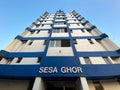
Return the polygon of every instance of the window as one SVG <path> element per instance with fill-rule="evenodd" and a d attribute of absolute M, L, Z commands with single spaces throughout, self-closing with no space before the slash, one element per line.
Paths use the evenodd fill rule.
<path fill-rule="evenodd" d="M 67 23 L 63 22 L 55 22 L 55 25 L 65 25 Z"/>
<path fill-rule="evenodd" d="M 76 19 L 73 20 L 76 21 Z M 74 18 L 73 16 L 72 18 Z"/>
<path fill-rule="evenodd" d="M 75 90 L 75 87 L 65 87 L 65 90 Z"/>
<path fill-rule="evenodd" d="M 17 62 L 15 63 L 20 63 L 22 59 L 23 58 L 18 58 Z"/>
<path fill-rule="evenodd" d="M 76 39 L 72 40 L 74 41 L 74 44 L 78 44 L 77 43 Z"/>
<path fill-rule="evenodd" d="M 61 45 L 61 41 L 60 40 L 56 40 L 56 47 L 60 47 Z"/>
<path fill-rule="evenodd" d="M 0 54 L 0 62 L 2 60 L 4 56 Z"/>
<path fill-rule="evenodd" d="M 33 80 L 32 78 L 29 82 L 29 84 L 27 90 L 32 90 L 35 80 L 35 77 Z"/>
<path fill-rule="evenodd" d="M 106 63 L 107 64 L 111 64 L 112 63 L 109 59 L 108 57 L 103 57 L 103 58 Z"/>
<path fill-rule="evenodd" d="M 50 47 L 54 47 L 54 45 L 55 41 L 53 40 L 51 40 L 50 43 Z"/>
<path fill-rule="evenodd" d="M 22 41 L 22 44 L 26 44 L 27 41 Z"/>
<path fill-rule="evenodd" d="M 51 40 L 50 43 L 50 47 L 60 47 L 61 45 L 61 41 L 59 40 Z"/>
<path fill-rule="evenodd" d="M 31 31 L 31 34 L 34 34 L 34 31 Z"/>
<path fill-rule="evenodd" d="M 40 63 L 41 61 L 41 57 L 38 57 L 37 63 Z"/>
<path fill-rule="evenodd" d="M 70 47 L 70 40 L 51 40 L 50 43 L 50 47 Z"/>
<path fill-rule="evenodd" d="M 80 26 L 79 22 L 77 25 Z"/>
<path fill-rule="evenodd" d="M 40 26 L 43 27 L 45 25 L 43 24 Z"/>
<path fill-rule="evenodd" d="M 29 45 L 32 45 L 33 41 L 31 41 L 27 44 Z"/>
<path fill-rule="evenodd" d="M 63 17 L 60 17 L 58 18 L 55 19 L 65 20 L 65 18 Z"/>
<path fill-rule="evenodd" d="M 38 29 L 37 34 L 39 34 L 40 30 L 39 31 Z"/>
<path fill-rule="evenodd" d="M 65 28 L 55 28 L 54 30 L 53 28 L 53 33 L 62 33 L 67 32 L 67 29 Z"/>
<path fill-rule="evenodd" d="M 69 80 L 69 81 L 62 80 L 58 80 L 58 78 L 56 81 L 54 77 L 53 81 L 51 77 L 51 80 L 46 80 L 46 90 L 80 90 L 76 87 L 76 84 L 74 80 L 73 81 Z M 77 88 L 78 89 L 76 89 L 76 88 Z"/>
<path fill-rule="evenodd" d="M 61 40 L 61 47 L 70 47 L 70 40 Z"/>
<path fill-rule="evenodd" d="M 10 64 L 12 62 L 13 58 L 9 58 L 8 60 L 7 58 L 7 63 L 5 64 Z"/>
<path fill-rule="evenodd" d="M 46 39 L 43 44 L 44 45 L 46 45 L 47 41 Z"/>
<path fill-rule="evenodd" d="M 59 87 L 55 87 L 51 86 L 52 87 L 47 87 L 47 90 L 75 90 L 75 87 L 67 87 L 63 86 Z"/>
<path fill-rule="evenodd" d="M 57 19 L 60 18 L 64 18 L 64 15 L 60 14 L 62 15 L 58 14 L 56 17 Z"/>
<path fill-rule="evenodd" d="M 94 87 L 95 85 L 95 90 L 104 90 L 100 82 L 98 81 L 93 81 Z"/>
<path fill-rule="evenodd" d="M 90 39 L 88 39 L 88 40 L 90 44 L 94 44 L 94 42 Z"/>
<path fill-rule="evenodd" d="M 117 79 L 117 81 L 120 85 L 120 79 Z"/>
<path fill-rule="evenodd" d="M 92 63 L 89 58 L 90 57 L 84 57 L 85 63 L 88 64 L 92 64 Z"/>
<path fill-rule="evenodd" d="M 84 33 L 86 32 L 82 29 L 81 31 Z"/>
<path fill-rule="evenodd" d="M 73 33 L 73 30 L 70 30 L 71 33 Z"/>

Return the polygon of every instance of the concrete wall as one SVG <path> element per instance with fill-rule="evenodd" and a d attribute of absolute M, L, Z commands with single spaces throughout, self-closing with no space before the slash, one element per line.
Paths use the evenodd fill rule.
<path fill-rule="evenodd" d="M 104 49 L 105 48 L 109 51 L 118 50 L 120 48 L 108 38 L 106 38 L 102 40 L 101 39 L 100 43 L 103 47 L 104 45 Z"/>
<path fill-rule="evenodd" d="M 49 35 L 48 31 L 50 30 L 43 31 L 41 30 L 38 34 L 37 31 L 27 37 L 48 37 Z"/>
<path fill-rule="evenodd" d="M 74 32 L 72 33 L 71 33 L 73 37 L 76 36 L 92 36 L 91 33 L 90 33 L 87 31 L 85 29 L 83 33 L 81 30 L 73 30 L 75 29 L 71 30 Z"/>
<path fill-rule="evenodd" d="M 51 37 L 69 37 L 68 33 L 52 33 Z"/>
<path fill-rule="evenodd" d="M 93 39 L 91 40 L 95 43 L 94 44 L 90 44 L 88 40 L 86 39 L 77 39 L 77 43 L 79 44 L 75 44 L 76 50 L 79 51 L 106 51 L 106 49 L 97 42 L 95 41 L 97 40 Z"/>
<path fill-rule="evenodd" d="M 74 56 L 73 51 L 71 47 L 49 47 L 47 52 L 47 56 Z"/>
<path fill-rule="evenodd" d="M 106 64 L 106 63 L 102 57 L 89 57 L 90 63 L 93 64 Z M 80 63 L 82 64 L 86 64 L 85 59 L 84 57 L 79 57 Z"/>
<path fill-rule="evenodd" d="M 28 45 L 31 41 L 32 40 L 28 40 L 26 44 L 24 45 L 25 46 L 20 49 L 17 51 L 24 52 L 43 52 L 45 47 L 45 45 L 43 45 L 45 40 L 34 40 L 32 44 L 33 45 Z M 34 49 L 33 50 L 33 48 L 34 48 Z"/>
<path fill-rule="evenodd" d="M 70 23 L 69 28 L 83 28 L 85 27 L 81 24 L 77 25 L 78 24 L 71 24 Z"/>

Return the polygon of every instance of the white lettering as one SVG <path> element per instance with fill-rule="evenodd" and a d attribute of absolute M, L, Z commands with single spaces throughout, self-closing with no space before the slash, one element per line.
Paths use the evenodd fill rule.
<path fill-rule="evenodd" d="M 39 72 L 40 73 L 58 73 L 57 68 L 58 67 L 40 67 Z"/>
<path fill-rule="evenodd" d="M 61 73 L 82 73 L 83 72 L 81 67 L 61 67 Z M 39 69 L 39 73 L 58 73 L 57 67 L 40 67 Z"/>
<path fill-rule="evenodd" d="M 61 72 L 64 73 L 82 73 L 82 71 L 81 67 L 61 67 Z"/>

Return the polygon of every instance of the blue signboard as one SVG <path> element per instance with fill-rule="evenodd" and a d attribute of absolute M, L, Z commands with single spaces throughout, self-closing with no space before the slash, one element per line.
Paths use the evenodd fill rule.
<path fill-rule="evenodd" d="M 5 65 L 1 64 L 0 67 L 0 77 L 84 77 L 92 79 L 97 78 L 103 78 L 108 77 L 106 78 L 116 77 L 120 77 L 120 72 L 119 67 L 120 69 L 120 64 L 106 64 L 108 65 L 104 64 L 92 65 L 83 65 L 78 62 L 75 57 L 46 57 L 45 60 L 44 58 L 40 64 L 30 65 L 23 65 L 19 64 L 15 65 L 14 63 L 14 65 L 10 64 L 11 65 Z"/>

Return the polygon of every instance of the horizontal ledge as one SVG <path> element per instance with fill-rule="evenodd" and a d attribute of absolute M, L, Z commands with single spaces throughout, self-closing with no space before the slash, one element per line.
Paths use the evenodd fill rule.
<path fill-rule="evenodd" d="M 1 50 L 0 53 L 1 54 L 6 58 L 13 58 L 18 57 L 16 58 L 27 57 L 42 57 L 44 53 L 42 52 L 8 52 L 4 50 Z"/>
<path fill-rule="evenodd" d="M 119 57 L 120 55 L 120 53 L 116 52 L 118 51 L 92 51 L 88 52 L 89 51 L 85 52 L 77 52 L 78 56 L 81 57 L 109 57 L 107 56 L 114 57 Z"/>
<path fill-rule="evenodd" d="M 119 57 L 120 56 L 120 52 L 117 52 L 120 50 L 115 50 L 117 51 L 93 51 L 87 52 L 89 51 L 83 52 L 78 52 L 80 51 L 76 52 L 79 58 L 80 57 Z M 2 55 L 6 58 L 22 57 L 42 57 L 43 56 L 45 52 L 8 52 L 4 50 L 1 50 L 0 53 Z M 62 57 L 60 58 L 65 57 L 72 57 L 70 56 L 45 56 L 48 57 L 60 57 L 58 58 Z"/>
<path fill-rule="evenodd" d="M 71 38 L 69 37 L 23 37 L 19 35 L 14 38 L 22 41 L 31 40 L 44 40 L 48 39 L 48 38 L 52 40 L 55 39 L 60 39 L 58 40 L 63 39 L 69 39 Z M 77 36 L 71 37 L 72 40 L 72 38 L 75 39 L 93 39 L 100 40 L 105 38 L 108 37 L 104 32 L 103 34 L 102 34 L 99 36 Z"/>

